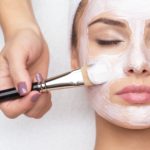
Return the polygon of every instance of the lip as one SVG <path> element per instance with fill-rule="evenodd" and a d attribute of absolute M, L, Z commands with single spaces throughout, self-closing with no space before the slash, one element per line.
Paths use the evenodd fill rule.
<path fill-rule="evenodd" d="M 127 102 L 131 104 L 141 104 L 150 103 L 150 86 L 138 85 L 140 86 L 130 85 L 132 86 L 128 86 L 124 88 L 120 91 L 115 94 L 117 95 L 123 99 Z"/>

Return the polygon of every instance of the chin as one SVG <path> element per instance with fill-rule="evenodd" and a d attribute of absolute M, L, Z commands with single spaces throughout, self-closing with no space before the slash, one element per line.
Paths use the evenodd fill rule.
<path fill-rule="evenodd" d="M 150 128 L 150 124 L 145 124 L 145 122 L 144 121 L 139 123 L 134 122 L 130 123 L 132 122 L 126 122 L 128 121 L 124 122 L 123 122 L 120 120 L 107 120 L 108 122 L 116 126 L 127 129 L 136 130 L 149 129 Z M 106 121 L 106 118 L 102 118 L 105 119 Z"/>

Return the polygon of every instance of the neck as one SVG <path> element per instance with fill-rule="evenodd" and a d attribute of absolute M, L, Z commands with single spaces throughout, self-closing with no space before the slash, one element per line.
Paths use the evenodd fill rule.
<path fill-rule="evenodd" d="M 96 115 L 96 145 L 95 150 L 134 150 L 132 149 L 139 150 L 149 150 L 150 148 L 150 129 L 136 130 L 127 129 L 116 126 L 112 124 L 100 117 L 101 116 Z"/>

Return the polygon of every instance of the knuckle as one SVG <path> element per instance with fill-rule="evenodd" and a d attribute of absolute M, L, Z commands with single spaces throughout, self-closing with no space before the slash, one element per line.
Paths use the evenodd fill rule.
<path fill-rule="evenodd" d="M 21 111 L 15 106 L 17 105 L 9 105 L 9 106 L 8 108 L 8 104 L 1 106 L 1 110 L 5 116 L 11 119 L 17 118 L 20 114 L 21 116 Z"/>
<path fill-rule="evenodd" d="M 43 111 L 39 112 L 39 116 L 43 116 L 45 114 L 51 109 L 52 105 L 51 101 L 50 104 L 49 102 L 47 106 L 43 108 Z"/>
<path fill-rule="evenodd" d="M 50 109 L 52 105 L 51 104 L 51 103 L 44 108 L 40 109 L 40 111 L 33 112 L 29 112 L 25 114 L 26 116 L 36 119 L 41 119 Z"/>
<path fill-rule="evenodd" d="M 40 115 L 37 115 L 33 118 L 37 119 L 41 119 L 42 118 L 44 114 Z"/>
<path fill-rule="evenodd" d="M 41 101 L 40 109 L 38 110 L 40 111 L 51 108 L 52 104 L 51 99 L 50 101 L 49 97 L 44 97 L 40 99 Z"/>
<path fill-rule="evenodd" d="M 31 118 L 37 119 L 41 119 L 43 115 L 38 115 L 40 114 L 36 115 L 38 114 L 32 114 L 28 113 L 25 115 Z"/>
<path fill-rule="evenodd" d="M 3 112 L 7 118 L 8 117 L 10 119 L 14 119 L 18 117 L 19 115 L 19 114 L 7 111 L 8 112 Z"/>
<path fill-rule="evenodd" d="M 37 108 L 39 109 L 35 108 L 37 109 L 33 111 L 33 110 L 26 113 L 24 114 L 27 116 L 31 118 L 37 119 L 41 119 L 44 115 L 45 114 L 50 110 L 52 106 L 52 102 L 49 100 L 46 101 L 40 105 L 41 106 Z"/>
<path fill-rule="evenodd" d="M 46 101 L 44 106 L 43 104 L 43 110 L 45 110 L 45 112 L 46 112 L 51 109 L 52 105 L 52 104 L 51 100 L 47 99 L 47 101 Z"/>
<path fill-rule="evenodd" d="M 52 105 L 51 101 L 47 101 L 47 103 L 46 101 L 44 105 L 43 103 L 43 107 L 42 105 L 40 110 L 39 108 L 39 113 L 44 113 L 45 111 L 45 113 L 51 109 Z"/>
<path fill-rule="evenodd" d="M 52 103 L 50 101 L 47 106 L 47 110 L 50 110 L 52 106 Z"/>

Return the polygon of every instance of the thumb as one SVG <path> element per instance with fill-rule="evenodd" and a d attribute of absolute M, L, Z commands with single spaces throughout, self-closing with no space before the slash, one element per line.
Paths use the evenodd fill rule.
<path fill-rule="evenodd" d="M 19 52 L 18 50 L 16 55 L 15 51 L 11 52 L 9 50 L 9 54 L 7 56 L 7 60 L 9 68 L 10 74 L 10 75 L 15 86 L 21 96 L 26 95 L 31 89 L 31 79 L 29 73 L 27 69 L 27 65 L 28 55 L 23 51 L 19 50 Z"/>

